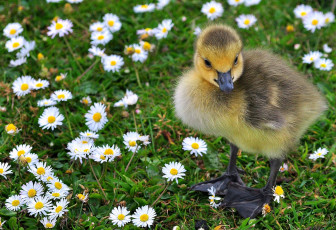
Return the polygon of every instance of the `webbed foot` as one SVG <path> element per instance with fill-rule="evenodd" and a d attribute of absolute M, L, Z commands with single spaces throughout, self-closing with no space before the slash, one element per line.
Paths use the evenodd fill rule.
<path fill-rule="evenodd" d="M 260 189 L 250 188 L 234 182 L 231 182 L 228 186 L 226 195 L 222 203 L 221 207 L 231 207 L 236 209 L 240 215 L 244 218 L 254 218 L 261 213 L 263 208 L 264 204 L 269 204 L 272 199 L 272 192 L 264 189 Z"/>

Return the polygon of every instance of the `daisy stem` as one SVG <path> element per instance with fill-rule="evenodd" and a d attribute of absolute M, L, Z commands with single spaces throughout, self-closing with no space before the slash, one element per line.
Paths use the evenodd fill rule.
<path fill-rule="evenodd" d="M 126 169 L 125 167 L 125 171 L 126 173 L 128 169 L 137 151 L 138 147 L 137 147 L 133 153 L 130 160 L 127 165 Z"/>
<path fill-rule="evenodd" d="M 73 134 L 69 119 L 65 106 L 64 102 L 63 105 L 63 106 L 65 113 L 66 117 L 68 126 L 70 131 L 71 137 L 72 138 L 73 138 Z"/>
<path fill-rule="evenodd" d="M 86 73 L 94 67 L 99 61 L 99 59 L 98 59 L 89 67 L 78 77 L 77 77 L 76 81 L 79 82 L 84 75 L 86 75 Z"/>
<path fill-rule="evenodd" d="M 78 217 L 78 221 L 76 223 L 75 230 L 80 220 L 80 218 L 82 211 L 84 202 L 83 201 L 81 207 L 80 212 Z"/>
<path fill-rule="evenodd" d="M 81 71 L 81 72 L 85 71 L 83 69 L 77 60 L 73 51 L 66 37 L 67 36 L 64 36 L 64 40 L 69 50 L 75 61 L 77 65 Z"/>
<path fill-rule="evenodd" d="M 93 174 L 102 192 L 106 200 L 107 200 L 106 194 L 105 193 L 96 175 L 94 171 L 90 160 L 88 160 L 89 162 L 90 167 Z"/>
<path fill-rule="evenodd" d="M 73 205 L 68 208 L 69 209 L 73 208 L 73 207 L 77 206 L 77 203 Z"/>
<path fill-rule="evenodd" d="M 132 110 L 132 113 L 134 121 L 135 128 L 136 132 L 138 132 L 137 129 L 137 125 L 136 121 L 135 114 L 134 110 Z"/>
<path fill-rule="evenodd" d="M 9 138 L 9 134 L 3 143 L 2 147 L 3 146 L 5 146 Z"/>
<path fill-rule="evenodd" d="M 136 76 L 137 80 L 137 82 L 140 88 L 141 87 L 142 89 L 142 86 L 139 75 L 138 71 L 134 62 L 133 63 L 133 64 Z"/>
<path fill-rule="evenodd" d="M 162 196 L 166 191 L 169 185 L 170 185 L 169 181 L 164 189 L 158 197 L 152 204 L 151 206 L 154 206 L 157 202 Z"/>

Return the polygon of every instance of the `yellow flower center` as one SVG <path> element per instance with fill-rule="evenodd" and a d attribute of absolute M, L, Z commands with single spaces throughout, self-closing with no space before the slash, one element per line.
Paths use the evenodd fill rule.
<path fill-rule="evenodd" d="M 89 152 L 89 149 L 84 149 L 84 152 Z"/>
<path fill-rule="evenodd" d="M 44 55 L 42 53 L 38 53 L 38 57 L 37 55 L 38 60 L 40 60 L 44 58 Z"/>
<path fill-rule="evenodd" d="M 141 52 L 141 50 L 139 49 L 135 49 L 135 52 L 138 54 L 142 53 Z"/>
<path fill-rule="evenodd" d="M 43 167 L 39 167 L 37 170 L 37 174 L 42 175 L 46 174 L 45 173 L 45 169 Z"/>
<path fill-rule="evenodd" d="M 271 212 L 271 207 L 267 204 L 265 204 L 263 208 L 264 212 L 267 213 Z"/>
<path fill-rule="evenodd" d="M 147 42 L 144 42 L 143 47 L 144 49 L 148 51 L 149 50 L 151 49 L 151 44 Z"/>
<path fill-rule="evenodd" d="M 60 190 L 62 187 L 62 183 L 58 182 L 54 182 L 56 183 L 54 184 L 56 188 Z"/>
<path fill-rule="evenodd" d="M 12 35 L 13 35 L 17 32 L 16 31 L 15 29 L 11 29 L 9 33 Z"/>
<path fill-rule="evenodd" d="M 56 23 L 55 27 L 57 31 L 58 30 L 59 30 L 63 28 L 63 25 L 60 23 Z"/>
<path fill-rule="evenodd" d="M 199 144 L 197 143 L 192 143 L 191 147 L 194 149 L 199 149 Z"/>
<path fill-rule="evenodd" d="M 110 62 L 111 67 L 112 66 L 115 66 L 116 64 L 116 60 L 115 62 L 114 60 Z"/>
<path fill-rule="evenodd" d="M 55 81 L 59 81 L 63 79 L 64 78 L 60 75 L 58 76 L 56 76 Z"/>
<path fill-rule="evenodd" d="M 325 23 L 329 23 L 330 19 L 328 18 L 326 18 L 325 21 Z"/>
<path fill-rule="evenodd" d="M 28 192 L 28 197 L 30 197 L 31 198 L 35 196 L 37 192 L 36 191 L 35 189 L 30 189 Z"/>
<path fill-rule="evenodd" d="M 93 115 L 93 119 L 95 122 L 99 122 L 100 121 L 102 116 L 101 115 L 100 113 L 96 113 Z"/>
<path fill-rule="evenodd" d="M 307 15 L 307 12 L 301 12 L 301 16 L 303 17 L 303 16 Z"/>
<path fill-rule="evenodd" d="M 39 201 L 39 203 L 38 201 L 35 205 L 35 209 L 38 209 L 36 210 L 41 209 L 45 206 L 44 205 L 43 203 Z"/>
<path fill-rule="evenodd" d="M 113 20 L 110 20 L 109 19 L 108 24 L 111 28 L 114 24 L 114 21 Z"/>
<path fill-rule="evenodd" d="M 111 149 L 107 149 L 104 151 L 104 155 L 113 155 L 114 153 L 115 152 Z"/>
<path fill-rule="evenodd" d="M 210 202 L 214 202 L 214 200 L 212 199 L 210 199 Z"/>
<path fill-rule="evenodd" d="M 126 52 L 129 53 L 133 53 L 134 52 L 134 48 L 132 47 L 127 47 Z"/>
<path fill-rule="evenodd" d="M 146 214 L 142 214 L 140 217 L 140 221 L 145 222 L 149 219 L 149 216 Z"/>
<path fill-rule="evenodd" d="M 83 99 L 83 101 L 81 101 L 85 104 L 88 104 L 89 103 L 87 99 Z"/>
<path fill-rule="evenodd" d="M 55 117 L 53 116 L 49 116 L 48 119 L 48 123 L 54 123 L 55 121 Z"/>
<path fill-rule="evenodd" d="M 47 181 L 53 180 L 53 177 L 49 176 L 47 177 Z"/>
<path fill-rule="evenodd" d="M 84 200 L 85 198 L 86 197 L 82 194 L 78 194 L 77 196 L 80 200 Z"/>
<path fill-rule="evenodd" d="M 28 90 L 29 86 L 27 83 L 23 83 L 21 86 L 21 90 L 24 91 Z"/>
<path fill-rule="evenodd" d="M 12 46 L 14 47 L 12 48 L 16 48 L 21 44 L 19 42 L 14 42 Z"/>
<path fill-rule="evenodd" d="M 164 27 L 162 30 L 163 33 L 166 33 L 167 31 L 168 30 Z"/>
<path fill-rule="evenodd" d="M 101 160 L 105 160 L 107 158 L 103 155 L 101 155 L 100 158 Z"/>
<path fill-rule="evenodd" d="M 64 94 L 60 94 L 56 97 L 59 99 L 64 99 L 65 97 L 65 95 Z"/>
<path fill-rule="evenodd" d="M 328 66 L 324 63 L 323 62 L 320 66 L 320 67 L 325 68 Z M 320 152 L 319 154 L 321 154 Z"/>
<path fill-rule="evenodd" d="M 284 192 L 282 188 L 280 187 L 282 186 L 276 186 L 275 190 L 275 194 L 280 196 L 284 194 Z"/>
<path fill-rule="evenodd" d="M 119 214 L 117 218 L 119 219 L 117 220 L 124 220 L 125 216 L 126 215 L 120 214 Z"/>
<path fill-rule="evenodd" d="M 4 171 L 3 168 L 0 168 L 0 173 L 1 175 Z"/>
<path fill-rule="evenodd" d="M 141 8 L 147 9 L 148 7 L 148 5 L 144 4 L 145 5 L 141 5 Z"/>
<path fill-rule="evenodd" d="M 99 35 L 97 39 L 100 40 L 104 39 L 104 35 Z"/>
<path fill-rule="evenodd" d="M 315 59 L 312 57 L 311 56 L 310 61 L 313 61 Z"/>
<path fill-rule="evenodd" d="M 47 224 L 46 222 L 46 226 L 45 224 L 46 228 L 52 228 L 54 226 L 52 224 L 48 222 Z"/>
<path fill-rule="evenodd" d="M 319 153 L 316 154 L 319 156 L 321 156 L 323 154 L 319 152 Z M 327 66 L 322 66 L 322 65 L 326 65 L 325 64 L 321 64 L 321 65 L 321 67 L 325 67 Z"/>
<path fill-rule="evenodd" d="M 44 85 L 42 83 L 38 83 L 37 82 L 36 87 L 42 87 Z"/>
<path fill-rule="evenodd" d="M 98 27 L 96 30 L 100 32 L 104 29 L 102 27 Z"/>
<path fill-rule="evenodd" d="M 6 126 L 6 130 L 7 132 L 12 131 L 16 132 L 14 131 L 16 131 L 16 126 L 13 124 L 11 123 Z"/>
<path fill-rule="evenodd" d="M 317 19 L 313 19 L 312 21 L 312 25 L 316 26 L 318 24 L 318 20 Z"/>
<path fill-rule="evenodd" d="M 62 211 L 63 207 L 61 206 L 57 206 L 56 210 L 55 211 L 56 213 L 60 213 L 58 212 Z"/>
<path fill-rule="evenodd" d="M 60 193 L 52 193 L 52 196 L 55 197 L 59 197 L 60 195 Z"/>
<path fill-rule="evenodd" d="M 20 205 L 20 201 L 18 200 L 13 200 L 12 203 L 13 206 L 17 206 Z"/>
<path fill-rule="evenodd" d="M 23 150 L 21 150 L 17 152 L 18 157 L 19 157 L 24 154 L 25 154 L 25 151 Z"/>
<path fill-rule="evenodd" d="M 152 30 L 151 28 L 146 28 L 145 31 L 148 32 Z"/>
<path fill-rule="evenodd" d="M 136 141 L 132 140 L 130 142 L 129 140 L 129 145 L 132 147 L 136 146 Z"/>
<path fill-rule="evenodd" d="M 82 141 L 82 144 L 87 144 L 89 142 L 87 141 Z"/>
<path fill-rule="evenodd" d="M 212 6 L 209 10 L 209 13 L 214 14 L 212 13 L 216 12 L 216 9 L 213 7 Z"/>
<path fill-rule="evenodd" d="M 31 163 L 32 160 L 31 157 L 26 157 L 25 160 L 27 163 Z"/>
<path fill-rule="evenodd" d="M 174 168 L 173 167 L 170 171 L 170 174 L 175 175 L 179 174 L 178 173 L 178 170 Z"/>
<path fill-rule="evenodd" d="M 249 25 L 250 24 L 250 20 L 249 19 L 245 19 L 244 22 L 245 25 Z"/>

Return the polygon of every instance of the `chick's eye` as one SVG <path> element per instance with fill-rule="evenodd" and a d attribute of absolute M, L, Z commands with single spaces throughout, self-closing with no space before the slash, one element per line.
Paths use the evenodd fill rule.
<path fill-rule="evenodd" d="M 237 55 L 234 61 L 234 65 L 237 65 L 238 59 L 238 55 Z"/>
<path fill-rule="evenodd" d="M 211 67 L 211 63 L 206 59 L 204 59 L 204 62 L 206 66 L 210 68 Z"/>

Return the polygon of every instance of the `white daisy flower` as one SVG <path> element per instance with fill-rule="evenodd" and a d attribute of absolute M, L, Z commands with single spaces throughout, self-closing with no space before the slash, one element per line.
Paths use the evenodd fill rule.
<path fill-rule="evenodd" d="M 143 143 L 141 144 L 147 145 L 151 143 L 149 140 L 149 136 L 147 135 L 142 136 L 140 135 L 138 139 Z"/>
<path fill-rule="evenodd" d="M 52 21 L 52 23 L 48 28 L 48 30 L 47 35 L 53 38 L 57 35 L 60 37 L 64 37 L 63 36 L 73 32 L 72 27 L 73 25 L 71 21 L 67 19 L 63 20 L 64 19 L 57 19 L 57 21 Z"/>
<path fill-rule="evenodd" d="M 153 29 L 153 32 L 156 38 L 160 40 L 160 39 L 165 38 L 167 37 L 168 33 L 172 28 L 174 25 L 171 19 L 164 19 L 161 24 L 159 24 L 157 28 Z"/>
<path fill-rule="evenodd" d="M 312 63 L 318 60 L 322 57 L 323 54 L 321 52 L 317 51 L 310 51 L 309 53 L 304 55 L 303 58 L 303 63 L 311 64 Z"/>
<path fill-rule="evenodd" d="M 33 183 L 34 182 L 30 181 L 29 182 L 21 186 L 20 196 L 22 200 L 25 204 L 34 198 L 42 195 L 44 191 L 43 192 L 43 187 L 41 183 L 37 182 Z"/>
<path fill-rule="evenodd" d="M 23 204 L 21 197 L 18 195 L 13 195 L 11 196 L 7 199 L 6 199 L 5 203 L 6 201 L 5 205 L 8 210 L 14 211 L 18 211 L 21 207 Z"/>
<path fill-rule="evenodd" d="M 194 34 L 193 32 L 194 35 L 199 36 L 200 35 L 202 31 L 200 27 L 196 27 L 194 30 Z"/>
<path fill-rule="evenodd" d="M 59 180 L 54 174 L 53 172 L 50 173 L 41 177 L 40 180 L 45 183 L 52 183 L 54 181 Z"/>
<path fill-rule="evenodd" d="M 262 0 L 244 0 L 244 2 L 245 6 L 249 7 L 250 6 L 259 4 L 261 1 Z"/>
<path fill-rule="evenodd" d="M 140 44 L 144 50 L 149 52 L 153 52 L 153 51 L 155 47 L 155 45 L 145 41 L 140 41 Z"/>
<path fill-rule="evenodd" d="M 32 148 L 30 145 L 22 144 L 23 145 L 19 145 L 14 148 L 9 154 L 11 159 L 14 159 L 12 160 L 17 161 L 20 156 L 24 156 L 26 154 L 30 153 L 30 152 Z"/>
<path fill-rule="evenodd" d="M 92 102 L 91 98 L 88 96 L 87 97 L 83 97 L 80 102 L 84 104 L 85 105 L 90 105 Z"/>
<path fill-rule="evenodd" d="M 288 171 L 288 165 L 285 163 L 283 163 L 282 167 L 281 165 L 279 171 L 281 172 Z"/>
<path fill-rule="evenodd" d="M 153 225 L 154 219 L 156 215 L 156 214 L 155 210 L 147 205 L 146 206 L 140 207 L 137 208 L 135 212 L 132 216 L 132 221 L 135 226 L 140 227 L 151 227 L 149 226 Z"/>
<path fill-rule="evenodd" d="M 56 101 L 55 101 L 51 99 L 41 99 L 43 100 L 39 100 L 37 103 L 37 104 L 39 107 L 43 107 L 52 106 L 57 104 Z"/>
<path fill-rule="evenodd" d="M 20 162 L 22 162 L 24 164 L 28 164 L 28 166 L 30 166 L 36 164 L 38 161 L 38 155 L 34 153 L 27 153 L 19 157 Z"/>
<path fill-rule="evenodd" d="M 216 197 L 216 190 L 213 186 L 209 189 L 208 190 L 209 193 L 210 197 L 209 195 L 210 206 L 216 208 L 218 208 L 221 204 L 221 202 L 217 203 L 215 202 L 221 200 L 221 198 L 220 197 Z"/>
<path fill-rule="evenodd" d="M 30 165 L 29 167 L 29 171 L 34 174 L 34 175 L 37 179 L 41 179 L 43 177 L 48 175 L 52 173 L 52 169 L 51 167 L 46 165 L 46 162 L 39 162 L 34 165 Z"/>
<path fill-rule="evenodd" d="M 18 36 L 23 30 L 22 26 L 18 23 L 10 23 L 4 28 L 3 32 L 4 36 L 6 36 L 8 38 L 13 38 Z"/>
<path fill-rule="evenodd" d="M 77 4 L 83 2 L 83 0 L 65 0 L 70 3 Z"/>
<path fill-rule="evenodd" d="M 33 199 L 27 204 L 28 208 L 28 212 L 29 214 L 34 216 L 35 217 L 39 215 L 47 215 L 48 212 L 50 212 L 51 205 L 52 205 L 50 200 L 47 197 L 43 196 L 38 196 Z"/>
<path fill-rule="evenodd" d="M 195 154 L 196 158 L 198 155 L 202 156 L 202 154 L 206 154 L 207 150 L 207 145 L 205 141 L 196 137 L 197 138 L 192 137 L 188 137 L 184 139 L 182 144 L 183 146 L 183 148 L 182 149 L 186 151 L 191 151 L 190 154 Z"/>
<path fill-rule="evenodd" d="M 62 191 L 67 193 L 70 189 L 69 187 L 60 180 L 57 178 L 52 181 L 49 181 L 47 184 L 47 185 L 49 189 L 49 191 L 55 192 L 59 192 Z"/>
<path fill-rule="evenodd" d="M 158 3 L 156 5 L 156 9 L 160 10 L 164 8 L 168 3 L 169 5 L 170 0 L 158 0 Z"/>
<path fill-rule="evenodd" d="M 44 218 L 40 220 L 40 221 L 46 229 L 49 229 L 54 228 L 56 223 L 57 219 L 49 219 L 48 217 L 44 217 Z"/>
<path fill-rule="evenodd" d="M 70 157 L 70 158 L 75 160 L 79 159 L 80 163 L 82 163 L 82 160 L 87 158 L 90 153 L 94 148 L 93 141 L 92 141 L 85 143 L 81 143 L 76 140 L 78 139 L 76 139 L 69 143 L 68 144 L 67 149 L 69 150 L 68 154 Z"/>
<path fill-rule="evenodd" d="M 134 52 L 131 57 L 132 57 L 133 62 L 134 61 L 138 61 L 142 63 L 146 60 L 148 56 L 148 52 L 143 49 L 141 45 L 135 44 L 134 47 Z"/>
<path fill-rule="evenodd" d="M 332 52 L 332 48 L 327 45 L 329 44 L 324 44 L 323 47 L 324 52 L 327 53 L 331 53 Z"/>
<path fill-rule="evenodd" d="M 165 179 L 166 177 L 168 181 L 171 181 L 176 180 L 176 183 L 178 183 L 178 179 L 181 178 L 183 178 L 185 175 L 186 170 L 182 164 L 178 162 L 171 162 L 169 163 L 164 165 L 163 169 L 162 167 L 163 176 Z"/>
<path fill-rule="evenodd" d="M 309 159 L 313 159 L 314 161 L 319 158 L 324 158 L 324 157 L 329 151 L 325 148 L 320 148 L 317 150 L 312 154 L 310 154 Z"/>
<path fill-rule="evenodd" d="M 320 70 L 326 71 L 330 71 L 333 67 L 334 65 L 332 61 L 333 60 L 322 58 L 315 61 L 317 62 L 314 63 L 314 67 Z"/>
<path fill-rule="evenodd" d="M 70 91 L 66 90 L 59 90 L 55 91 L 51 96 L 51 99 L 57 102 L 62 101 L 66 101 L 70 99 L 72 99 L 72 95 Z"/>
<path fill-rule="evenodd" d="M 14 135 L 18 133 L 20 130 L 13 124 L 11 123 L 5 126 L 5 131 L 6 129 L 7 134 Z"/>
<path fill-rule="evenodd" d="M 50 191 L 46 193 L 46 196 L 49 198 L 47 199 L 56 200 L 61 199 L 66 197 L 68 194 L 68 192 L 63 190 L 58 190 L 60 191 Z"/>
<path fill-rule="evenodd" d="M 306 5 L 300 4 L 302 5 L 298 5 L 294 10 L 294 13 L 296 18 L 300 18 L 302 19 L 304 18 L 313 11 L 312 7 L 308 5 Z"/>
<path fill-rule="evenodd" d="M 129 132 L 123 135 L 123 142 L 126 146 L 127 149 L 132 152 L 135 152 L 139 150 L 139 146 L 137 142 L 139 140 L 139 136 L 141 136 L 136 132 Z"/>
<path fill-rule="evenodd" d="M 129 105 L 133 105 L 137 103 L 138 99 L 138 95 L 134 94 L 132 91 L 128 90 L 126 90 L 126 93 L 124 97 L 119 101 L 114 104 L 114 107 L 119 107 L 124 106 L 126 109 L 128 106 Z"/>
<path fill-rule="evenodd" d="M 56 219 L 62 216 L 63 216 L 64 213 L 68 211 L 68 209 L 66 209 L 69 203 L 70 202 L 65 199 L 64 198 L 62 199 L 56 203 L 56 205 L 51 208 L 50 211 L 49 215 L 51 219 Z"/>
<path fill-rule="evenodd" d="M 86 132 L 82 132 L 81 131 L 80 136 L 85 137 L 96 139 L 100 136 L 95 132 L 88 130 Z"/>
<path fill-rule="evenodd" d="M 61 73 L 55 77 L 55 81 L 58 82 L 65 79 L 67 77 L 67 73 Z"/>
<path fill-rule="evenodd" d="M 275 201 L 279 203 L 280 203 L 280 197 L 282 198 L 286 197 L 284 196 L 284 192 L 281 186 L 275 186 L 277 187 L 273 188 L 273 192 L 274 192 L 273 196 L 275 197 L 274 200 Z"/>
<path fill-rule="evenodd" d="M 43 89 L 49 86 L 49 82 L 47 80 L 43 80 L 39 79 L 38 80 L 34 80 L 33 85 L 33 89 L 37 90 L 38 89 Z"/>
<path fill-rule="evenodd" d="M 251 15 L 241 15 L 235 19 L 237 23 L 239 28 L 247 29 L 254 25 L 255 24 L 257 20 L 255 16 L 250 14 Z"/>
<path fill-rule="evenodd" d="M 54 130 L 57 126 L 62 125 L 62 121 L 64 120 L 64 116 L 59 112 L 58 108 L 54 107 L 48 107 L 50 108 L 46 108 L 38 120 L 39 126 L 43 129 L 49 129 Z"/>
<path fill-rule="evenodd" d="M 95 103 L 95 104 L 91 106 L 89 111 L 85 114 L 86 124 L 89 128 L 91 130 L 96 132 L 97 131 L 101 130 L 107 122 L 108 121 L 106 111 L 105 113 L 106 106 L 101 103 Z"/>
<path fill-rule="evenodd" d="M 333 22 L 334 22 L 335 18 L 335 15 L 331 12 L 327 12 L 329 13 L 324 14 L 324 19 L 325 25 L 327 25 Z"/>
<path fill-rule="evenodd" d="M 312 12 L 306 16 L 303 20 L 303 22 L 305 29 L 309 30 L 307 31 L 315 32 L 316 29 L 321 29 L 325 24 L 324 17 L 323 13 L 315 11 L 316 12 Z"/>
<path fill-rule="evenodd" d="M 91 34 L 91 44 L 93 45 L 97 45 L 101 44 L 104 45 L 111 41 L 113 38 L 113 36 L 109 31 L 105 30 L 104 32 L 104 30 L 101 32 L 95 32 Z"/>
<path fill-rule="evenodd" d="M 128 214 L 130 213 L 127 209 L 126 207 L 122 207 L 118 206 L 119 207 L 115 207 L 110 214 L 110 215 L 109 219 L 112 220 L 112 221 L 114 225 L 118 225 L 118 227 L 123 227 L 123 226 L 131 221 L 131 216 Z"/>
<path fill-rule="evenodd" d="M 95 155 L 103 156 L 105 157 L 107 161 L 111 162 L 117 157 L 121 155 L 120 150 L 117 146 L 113 145 L 112 146 L 106 145 L 101 147 L 96 147 L 93 152 L 95 153 Z M 103 162 L 103 157 L 101 159 Z M 96 157 L 97 159 L 97 156 Z"/>
<path fill-rule="evenodd" d="M 23 58 L 19 58 L 15 60 L 10 60 L 10 64 L 9 65 L 10 67 L 14 67 L 19 66 L 25 63 L 26 63 L 27 59 L 26 57 L 21 57 Z"/>
<path fill-rule="evenodd" d="M 106 27 L 113 33 L 120 30 L 120 29 L 122 25 L 120 21 L 118 16 L 111 13 L 109 13 L 104 15 L 103 20 L 105 24 Z"/>
<path fill-rule="evenodd" d="M 143 36 L 144 35 L 149 36 L 153 36 L 155 31 L 154 30 L 150 28 L 145 28 L 147 29 L 143 29 L 137 30 L 137 35 Z"/>
<path fill-rule="evenodd" d="M 109 56 L 104 56 L 101 60 L 101 61 L 103 65 L 104 70 L 110 72 L 110 71 L 115 72 L 119 72 L 120 68 L 124 65 L 124 62 L 122 57 L 118 55 L 111 55 Z"/>
<path fill-rule="evenodd" d="M 8 52 L 12 52 L 21 48 L 21 46 L 22 48 L 25 42 L 25 39 L 21 36 L 17 36 L 12 38 L 6 42 L 5 47 L 7 48 Z"/>
<path fill-rule="evenodd" d="M 103 57 L 107 54 L 103 53 L 105 52 L 105 49 L 100 49 L 100 48 L 96 46 L 92 46 L 89 50 L 90 53 L 95 56 Z"/>
<path fill-rule="evenodd" d="M 101 32 L 107 29 L 105 26 L 106 25 L 102 22 L 96 22 L 92 24 L 91 24 L 89 28 L 90 31 L 93 32 Z"/>
<path fill-rule="evenodd" d="M 76 197 L 81 201 L 84 203 L 86 203 L 87 202 L 89 198 L 87 193 L 85 192 L 82 194 L 77 194 Z"/>
<path fill-rule="evenodd" d="M 33 88 L 33 78 L 30 76 L 24 76 L 17 78 L 13 83 L 13 84 L 12 88 L 14 93 L 18 96 L 23 96 L 29 94 Z"/>
<path fill-rule="evenodd" d="M 30 56 L 29 52 L 35 49 L 35 45 L 36 45 L 35 41 L 30 41 L 32 42 L 26 41 L 25 41 L 23 46 L 20 50 L 16 55 L 18 59 L 21 59 L 25 57 L 29 57 Z"/>
<path fill-rule="evenodd" d="M 206 15 L 208 19 L 213 20 L 219 17 L 221 17 L 224 11 L 222 4 L 215 1 L 210 1 L 212 2 L 205 3 L 202 7 L 201 12 Z"/>
<path fill-rule="evenodd" d="M 137 13 L 151 12 L 155 10 L 155 4 L 150 3 L 150 4 L 137 5 L 133 7 L 134 12 Z"/>
<path fill-rule="evenodd" d="M 10 169 L 10 165 L 7 163 L 1 163 L 0 161 L 0 175 L 4 177 L 6 179 L 7 179 L 6 175 L 8 174 L 12 174 L 13 173 L 12 170 L 8 170 Z"/>
<path fill-rule="evenodd" d="M 228 0 L 228 4 L 233 6 L 237 6 L 244 3 L 245 0 Z"/>
<path fill-rule="evenodd" d="M 97 162 L 102 163 L 107 162 L 108 160 L 108 158 L 101 152 L 96 152 L 94 149 L 89 157 L 91 159 Z"/>

